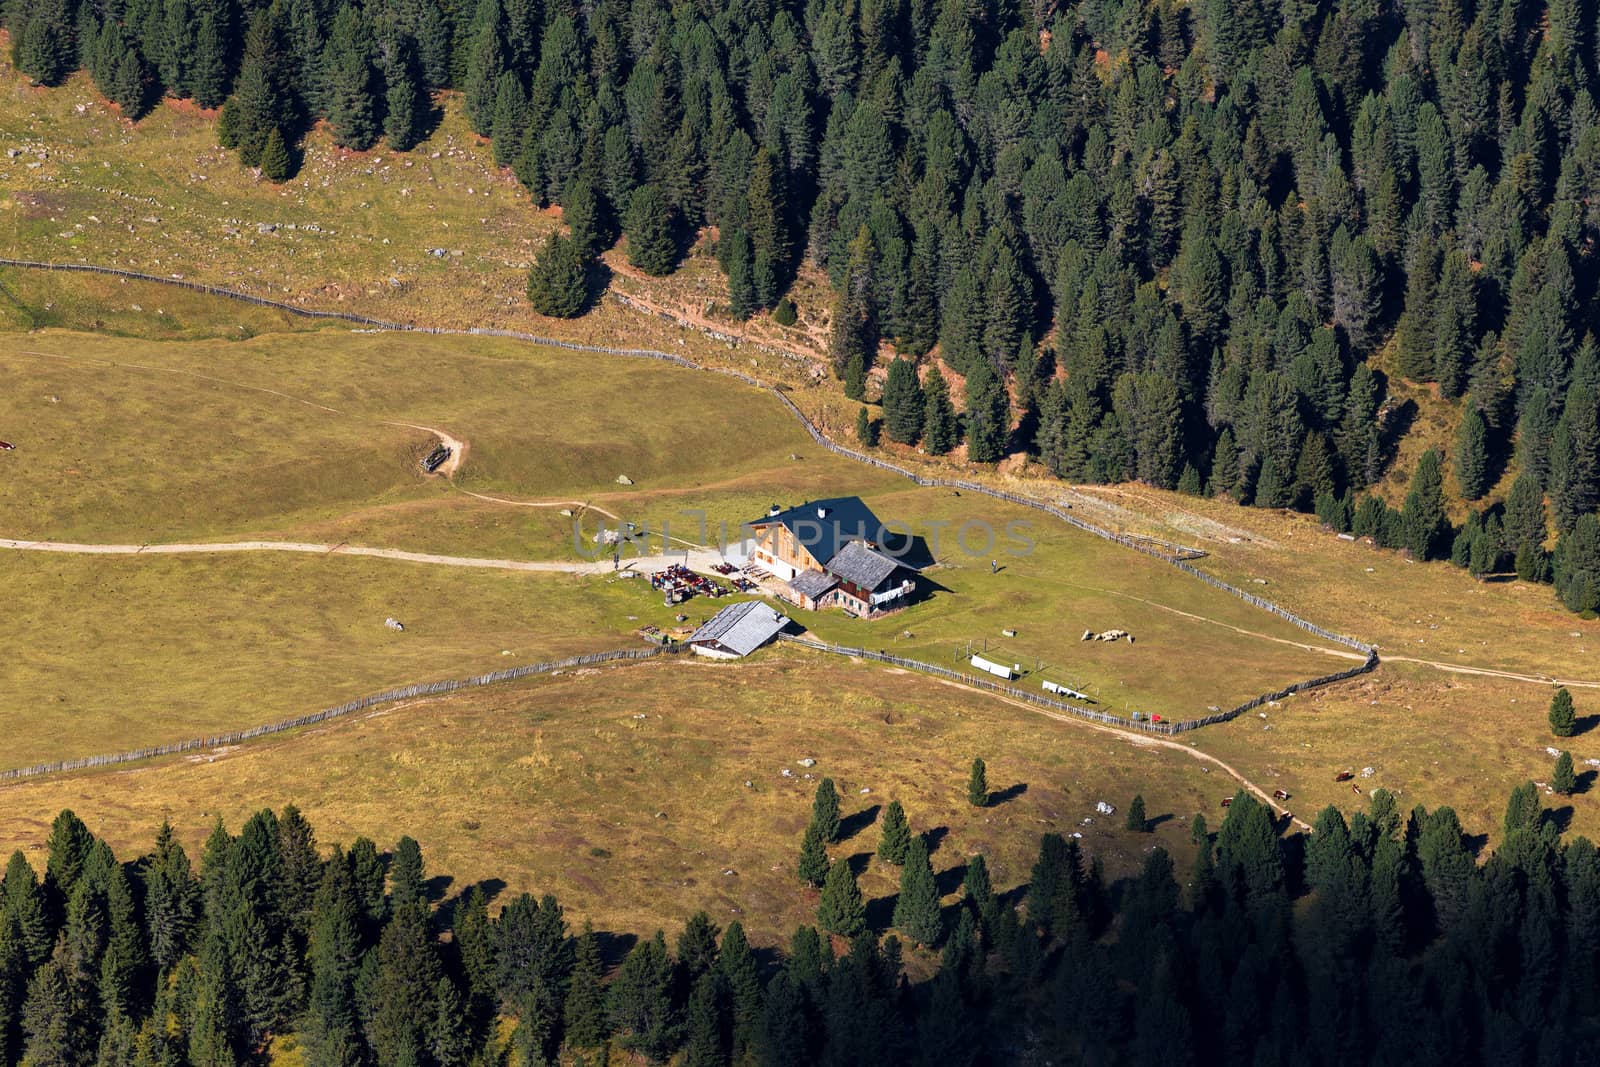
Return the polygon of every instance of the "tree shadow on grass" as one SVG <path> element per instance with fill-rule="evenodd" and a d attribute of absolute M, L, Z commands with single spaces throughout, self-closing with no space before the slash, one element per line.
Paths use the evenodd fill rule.
<path fill-rule="evenodd" d="M 852 873 L 859 879 L 864 874 L 868 867 L 873 854 L 872 852 L 862 851 L 849 856 L 846 860 Z"/>
<path fill-rule="evenodd" d="M 935 882 L 938 893 L 942 897 L 955 892 L 961 888 L 967 873 L 967 864 L 964 862 L 935 873 Z"/>
<path fill-rule="evenodd" d="M 1572 737 L 1577 737 L 1588 733 L 1600 725 L 1600 715 L 1576 716 Z"/>
<path fill-rule="evenodd" d="M 898 898 L 898 894 L 871 899 L 865 903 L 865 920 L 869 929 L 876 931 L 886 931 L 893 925 L 893 912 Z"/>
<path fill-rule="evenodd" d="M 923 833 L 923 837 L 930 856 L 936 852 L 949 833 L 949 828 L 945 826 L 937 826 Z"/>
<path fill-rule="evenodd" d="M 1546 810 L 1545 816 L 1556 828 L 1560 833 L 1565 833 L 1570 826 L 1575 812 L 1572 804 L 1566 804 L 1560 807 Z"/>
<path fill-rule="evenodd" d="M 843 817 L 840 822 L 839 840 L 843 841 L 851 838 L 877 821 L 883 806 L 875 804 L 867 808 L 848 816 Z"/>
<path fill-rule="evenodd" d="M 1027 792 L 1029 787 L 1026 782 L 1019 782 L 1002 790 L 991 792 L 986 803 L 985 807 L 994 807 L 1021 796 Z"/>
<path fill-rule="evenodd" d="M 1600 771 L 1589 770 L 1576 774 L 1576 784 L 1572 795 L 1579 795 L 1588 793 L 1594 786 L 1596 781 L 1600 776 Z"/>
<path fill-rule="evenodd" d="M 1175 820 L 1176 816 L 1171 813 L 1166 813 L 1146 819 L 1145 831 L 1153 831 L 1159 826 Z"/>
<path fill-rule="evenodd" d="M 452 875 L 440 874 L 427 879 L 424 884 L 424 895 L 429 902 L 437 903 L 445 899 L 447 891 L 454 882 Z"/>
<path fill-rule="evenodd" d="M 603 967 L 609 970 L 619 965 L 638 943 L 639 937 L 632 933 L 618 933 L 596 930 L 595 935 L 597 940 Z"/>

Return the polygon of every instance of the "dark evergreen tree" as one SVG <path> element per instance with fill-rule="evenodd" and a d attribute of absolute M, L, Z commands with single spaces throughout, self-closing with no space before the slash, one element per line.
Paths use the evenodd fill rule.
<path fill-rule="evenodd" d="M 1552 734 L 1558 737 L 1572 737 L 1576 729 L 1576 719 L 1573 700 L 1567 687 L 1559 687 L 1553 697 L 1548 711 L 1548 721 Z"/>
<path fill-rule="evenodd" d="M 1131 831 L 1142 833 L 1148 831 L 1148 819 L 1145 812 L 1145 804 L 1142 795 L 1136 794 L 1130 803 L 1126 815 L 1126 827 Z"/>
<path fill-rule="evenodd" d="M 914 943 L 929 947 L 936 947 L 943 936 L 943 923 L 939 897 L 925 839 L 920 835 L 914 835 L 910 841 L 900 879 L 900 887 L 893 913 L 893 925 Z"/>
<path fill-rule="evenodd" d="M 939 367 L 936 363 L 928 372 L 924 385 L 926 402 L 923 421 L 923 449 L 933 455 L 943 455 L 960 443 L 961 436 L 956 412 L 950 399 L 949 388 Z"/>
<path fill-rule="evenodd" d="M 325 80 L 323 98 L 330 131 L 335 144 L 359 151 L 366 150 L 376 143 L 381 131 L 378 115 L 377 77 L 374 65 L 375 46 L 364 9 L 345 2 L 333 19 L 321 66 Z"/>
<path fill-rule="evenodd" d="M 800 880 L 810 886 L 820 886 L 828 875 L 828 860 L 825 848 L 823 831 L 814 819 L 808 826 L 802 844 L 797 870 Z"/>
<path fill-rule="evenodd" d="M 663 935 L 659 930 L 653 939 L 640 941 L 620 967 L 607 992 L 609 1026 L 617 1034 L 624 1047 L 636 1050 L 655 1060 L 664 1060 L 677 1043 L 682 1029 L 682 1021 L 672 1001 L 672 963 L 668 955 Z"/>
<path fill-rule="evenodd" d="M 572 318 L 582 313 L 588 300 L 587 273 L 585 260 L 576 240 L 557 233 L 551 233 L 529 272 L 526 292 L 532 308 L 540 314 L 558 318 Z"/>
<path fill-rule="evenodd" d="M 836 843 L 839 839 L 841 819 L 840 798 L 831 776 L 825 777 L 819 782 L 814 798 L 811 818 L 812 824 L 816 826 L 824 843 Z"/>
<path fill-rule="evenodd" d="M 634 190 L 629 198 L 624 231 L 628 244 L 628 259 L 631 264 L 648 274 L 660 276 L 670 273 L 676 265 L 678 255 L 671 209 L 660 189 L 653 185 L 646 185 Z"/>
<path fill-rule="evenodd" d="M 990 801 L 985 762 L 980 758 L 973 761 L 967 787 L 967 798 L 970 805 L 977 807 L 987 807 Z"/>
<path fill-rule="evenodd" d="M 898 800 L 891 800 L 887 806 L 880 827 L 880 837 L 876 855 L 884 861 L 898 866 L 904 865 L 911 838 L 908 822 L 903 808 Z"/>
<path fill-rule="evenodd" d="M 1403 514 L 1405 545 L 1419 561 L 1437 558 L 1446 543 L 1449 527 L 1446 515 L 1439 458 L 1436 452 L 1429 450 L 1423 454 L 1413 475 Z"/>
<path fill-rule="evenodd" d="M 884 425 L 890 439 L 903 444 L 914 444 L 921 437 L 927 402 L 917 375 L 915 364 L 906 359 L 896 359 L 889 364 L 883 392 Z"/>
<path fill-rule="evenodd" d="M 865 904 L 855 876 L 847 860 L 841 858 L 833 863 L 829 869 L 824 883 L 817 914 L 818 924 L 826 931 L 848 938 L 854 938 L 865 930 Z"/>
<path fill-rule="evenodd" d="M 1550 786 L 1553 791 L 1561 795 L 1571 795 L 1577 789 L 1577 782 L 1572 757 L 1569 751 L 1563 751 L 1557 759 L 1551 778 Z"/>

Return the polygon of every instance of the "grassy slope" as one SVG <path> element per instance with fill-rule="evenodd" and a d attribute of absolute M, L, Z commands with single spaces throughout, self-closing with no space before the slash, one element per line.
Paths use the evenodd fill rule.
<path fill-rule="evenodd" d="M 581 652 L 636 645 L 632 631 L 646 622 L 670 623 L 659 599 L 630 584 L 603 579 L 434 567 L 383 560 L 286 554 L 173 557 L 95 557 L 8 553 L 0 570 L 0 603 L 8 604 L 8 671 L 0 706 L 0 733 L 6 737 L 5 767 L 141 747 L 287 718 L 386 688 L 441 678 L 454 678 Z M 392 615 L 408 627 L 399 634 L 382 625 Z"/>
<path fill-rule="evenodd" d="M 893 479 L 822 454 L 774 400 L 734 381 L 650 361 L 594 355 L 488 339 L 327 332 L 174 343 L 51 331 L 31 334 L 0 354 L 11 387 L 0 397 L 0 424 L 20 448 L 4 488 L 9 535 L 57 539 L 153 541 L 274 531 L 456 552 L 527 553 L 517 527 L 481 538 L 459 527 L 439 536 L 429 528 L 451 509 L 435 507 L 449 492 L 440 479 L 423 479 L 414 462 L 432 435 L 397 423 L 437 426 L 470 443 L 458 484 L 469 490 L 521 500 L 602 500 L 610 510 L 650 510 L 656 494 L 668 494 L 672 506 L 704 506 L 735 522 L 761 513 L 776 483 L 808 491 L 828 479 L 873 487 Z M 550 530 L 571 535 L 555 511 L 508 510 L 543 531 L 532 541 L 552 549 Z"/>
<path fill-rule="evenodd" d="M 798 888 L 791 873 L 815 784 L 803 774 L 832 775 L 842 791 L 846 818 L 898 797 L 918 830 L 946 829 L 933 857 L 944 890 L 954 892 L 966 855 L 985 852 L 998 888 L 1025 883 L 1041 831 L 1080 831 L 1114 876 L 1134 872 L 1148 846 L 1159 843 L 1186 860 L 1188 818 L 1230 790 L 1225 780 L 1185 756 L 1066 725 L 919 677 L 779 650 L 740 665 L 677 662 L 604 669 L 433 700 L 219 754 L 0 788 L 7 815 L 0 849 L 39 847 L 53 813 L 68 805 L 121 851 L 147 848 L 155 826 L 168 814 L 193 854 L 219 814 L 234 828 L 254 808 L 293 802 L 305 809 L 326 844 L 366 834 L 384 844 L 407 832 L 419 838 L 433 871 L 453 877 L 452 894 L 478 879 L 504 878 L 507 891 L 553 891 L 568 905 L 568 919 L 623 931 L 671 930 L 702 906 L 721 924 L 740 917 L 759 943 L 773 944 L 810 917 L 816 898 Z M 1094 817 L 1097 799 L 1123 806 L 1142 790 L 1152 819 L 1170 815 L 1150 836 L 1127 834 L 1121 817 Z M 966 768 L 977 754 L 988 760 L 991 788 L 1018 794 L 988 810 L 970 808 L 965 797 Z M 873 862 L 862 883 L 876 920 L 885 924 L 898 873 Z M 878 834 L 870 826 L 842 843 L 839 855 L 872 853 Z M 809 773 L 795 762 L 804 756 L 819 760 Z"/>

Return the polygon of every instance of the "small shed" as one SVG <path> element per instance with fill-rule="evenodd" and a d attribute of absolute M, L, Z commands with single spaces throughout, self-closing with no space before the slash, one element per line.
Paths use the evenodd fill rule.
<path fill-rule="evenodd" d="M 718 612 L 689 637 L 688 644 L 696 654 L 723 659 L 740 658 L 749 654 L 768 642 L 789 624 L 789 619 L 760 601 L 749 601 L 728 606 Z"/>

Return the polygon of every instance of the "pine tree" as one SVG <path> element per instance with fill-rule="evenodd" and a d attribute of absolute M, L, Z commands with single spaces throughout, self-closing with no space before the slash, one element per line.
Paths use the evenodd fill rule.
<path fill-rule="evenodd" d="M 370 1044 L 380 1063 L 423 1063 L 437 1011 L 436 996 L 441 972 L 425 909 L 420 903 L 397 907 L 389 924 L 384 930 L 376 950 L 377 973 L 366 1030 Z"/>
<path fill-rule="evenodd" d="M 877 440 L 876 424 L 871 420 L 866 406 L 858 408 L 855 430 L 857 440 L 863 447 L 870 448 L 876 447 Z"/>
<path fill-rule="evenodd" d="M 911 837 L 908 822 L 903 808 L 899 800 L 891 800 L 887 807 L 881 823 L 877 856 L 884 861 L 898 866 L 904 864 Z"/>
<path fill-rule="evenodd" d="M 977 757 L 972 764 L 967 787 L 967 797 L 969 804 L 975 807 L 987 807 L 990 802 L 989 788 L 986 773 L 986 765 L 983 759 Z"/>
<path fill-rule="evenodd" d="M 601 1045 L 607 1036 L 602 963 L 598 941 L 591 923 L 587 922 L 577 942 L 575 962 L 564 1008 L 563 1017 L 567 1043 L 576 1049 L 593 1049 Z"/>
<path fill-rule="evenodd" d="M 294 161 L 281 130 L 274 127 L 268 135 L 260 155 L 259 164 L 263 178 L 280 185 L 294 173 Z"/>
<path fill-rule="evenodd" d="M 380 130 L 377 114 L 378 107 L 375 90 L 374 45 L 372 31 L 362 10 L 350 3 L 345 3 L 334 17 L 322 61 L 322 68 L 325 79 L 323 102 L 334 144 L 363 152 L 377 142 Z"/>
<path fill-rule="evenodd" d="M 1141 794 L 1136 794 L 1130 803 L 1126 815 L 1126 826 L 1128 830 L 1142 833 L 1148 830 L 1148 820 L 1146 816 L 1144 799 Z"/>
<path fill-rule="evenodd" d="M 1554 555 L 1552 569 L 1556 593 L 1568 610 L 1580 613 L 1600 610 L 1600 515 L 1588 514 L 1580 517 L 1571 530 L 1560 538 Z"/>
<path fill-rule="evenodd" d="M 359 968 L 361 951 L 358 907 L 346 857 L 337 847 L 326 866 L 313 909 L 315 916 L 311 939 L 311 983 L 309 1011 L 300 1031 L 315 1062 L 336 1067 L 359 1067 L 363 1052 L 355 990 L 355 978 Z"/>
<path fill-rule="evenodd" d="M 390 149 L 401 152 L 407 151 L 417 144 L 422 135 L 425 114 L 430 103 L 412 39 L 407 35 L 398 39 L 384 71 L 385 93 L 383 132 Z"/>
<path fill-rule="evenodd" d="M 640 941 L 624 962 L 608 989 L 608 1015 L 611 1029 L 618 1034 L 624 1047 L 637 1050 L 656 1060 L 664 1060 L 677 1042 L 682 1024 L 672 998 L 672 965 L 665 946 L 664 935 L 659 930 L 653 939 Z"/>
<path fill-rule="evenodd" d="M 966 383 L 968 458 L 977 463 L 995 463 L 1005 457 L 1010 433 L 1010 401 L 1005 384 L 986 361 L 979 361 Z"/>
<path fill-rule="evenodd" d="M 42 892 L 35 871 L 20 851 L 14 851 L 8 862 L 3 881 L 3 899 L 0 911 L 8 915 L 15 924 L 24 959 L 29 968 L 36 967 L 49 957 L 53 940 L 46 914 Z"/>
<path fill-rule="evenodd" d="M 883 391 L 882 402 L 885 428 L 891 440 L 904 444 L 914 444 L 921 435 L 925 416 L 926 400 L 917 375 L 915 364 L 906 359 L 895 359 L 889 365 Z"/>
<path fill-rule="evenodd" d="M 755 958 L 740 922 L 732 921 L 724 933 L 719 954 L 719 967 L 729 1001 L 731 1017 L 731 1048 L 735 1061 L 753 1048 L 758 1036 L 762 1010 L 762 985 Z"/>
<path fill-rule="evenodd" d="M 915 835 L 911 839 L 901 873 L 900 886 L 893 913 L 893 925 L 917 944 L 934 948 L 944 936 L 939 896 L 926 842 L 922 835 Z"/>
<path fill-rule="evenodd" d="M 391 907 L 397 911 L 403 907 L 415 904 L 426 905 L 426 882 L 424 862 L 418 842 L 408 835 L 403 835 L 396 845 L 388 874 L 390 891 Z"/>
<path fill-rule="evenodd" d="M 1576 719 L 1573 700 L 1567 687 L 1559 687 L 1553 697 L 1548 711 L 1548 722 L 1553 736 L 1566 738 L 1574 735 L 1576 728 Z"/>
<path fill-rule="evenodd" d="M 529 272 L 526 292 L 531 306 L 539 314 L 557 318 L 572 318 L 582 313 L 588 298 L 586 264 L 577 242 L 558 233 L 551 233 Z"/>
<path fill-rule="evenodd" d="M 930 368 L 923 385 L 926 402 L 923 421 L 923 448 L 931 455 L 943 455 L 960 443 L 960 431 L 957 416 L 950 398 L 948 386 L 939 366 L 936 364 Z"/>
<path fill-rule="evenodd" d="M 828 862 L 822 831 L 814 819 L 808 826 L 803 841 L 797 871 L 800 880 L 810 886 L 820 886 L 826 878 L 828 871 Z"/>
<path fill-rule="evenodd" d="M 671 210 L 660 188 L 654 185 L 646 185 L 635 189 L 629 199 L 624 230 L 628 243 L 628 259 L 632 265 L 651 275 L 664 276 L 674 269 L 678 257 Z"/>
<path fill-rule="evenodd" d="M 684 1067 L 720 1067 L 727 1063 L 727 1052 L 724 1042 L 724 1022 L 722 978 L 718 972 L 710 971 L 693 980 L 688 1002 L 685 1049 L 682 1061 Z"/>
<path fill-rule="evenodd" d="M 1572 756 L 1569 751 L 1562 751 L 1555 764 L 1550 784 L 1551 789 L 1558 794 L 1571 796 L 1576 790 L 1577 783 Z"/>
<path fill-rule="evenodd" d="M 1476 408 L 1469 406 L 1463 418 L 1457 440 L 1455 462 L 1457 482 L 1463 497 L 1468 500 L 1479 500 L 1488 488 L 1489 462 L 1486 424 Z"/>
<path fill-rule="evenodd" d="M 1445 512 L 1439 456 L 1431 449 L 1423 454 L 1413 475 L 1410 489 L 1405 502 L 1402 519 L 1406 546 L 1420 562 L 1436 558 L 1445 543 L 1449 527 Z"/>
<path fill-rule="evenodd" d="M 812 824 L 818 828 L 822 841 L 826 844 L 836 843 L 839 839 L 841 820 L 840 797 L 831 777 L 824 777 L 819 783 L 815 794 L 811 819 Z"/>
<path fill-rule="evenodd" d="M 846 938 L 853 938 L 865 931 L 865 904 L 855 876 L 846 859 L 842 858 L 833 863 L 828 871 L 818 906 L 817 919 L 822 929 Z"/>

